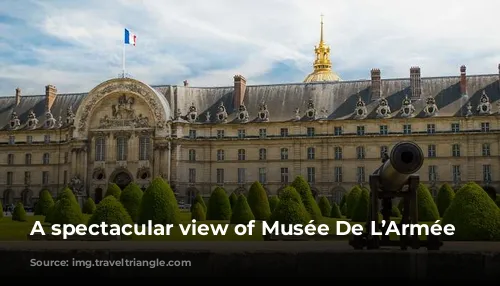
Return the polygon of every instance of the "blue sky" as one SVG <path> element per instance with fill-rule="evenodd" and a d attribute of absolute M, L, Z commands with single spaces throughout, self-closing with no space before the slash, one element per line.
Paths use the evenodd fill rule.
<path fill-rule="evenodd" d="M 123 39 L 123 29 L 127 27 L 138 36 L 137 47 L 126 47 L 126 70 L 133 77 L 151 84 L 180 84 L 186 79 L 194 86 L 231 86 L 234 74 L 243 74 L 250 84 L 301 82 L 312 69 L 313 49 L 319 38 L 319 14 L 325 14 L 325 41 L 331 46 L 333 67 L 344 80 L 368 79 L 372 68 L 381 68 L 383 78 L 408 77 L 410 66 L 421 66 L 423 76 L 458 75 L 460 65 L 466 64 L 469 74 L 497 73 L 500 60 L 500 40 L 497 21 L 500 1 L 490 0 L 418 1 L 418 5 L 411 5 L 409 1 L 391 0 L 378 1 L 364 0 L 257 0 L 249 1 L 209 0 L 104 0 L 69 1 L 63 0 L 1 0 L 0 8 L 0 95 L 13 95 L 16 87 L 20 87 L 24 94 L 42 94 L 46 84 L 54 84 L 61 93 L 88 91 L 101 82 L 117 76 L 121 71 Z"/>

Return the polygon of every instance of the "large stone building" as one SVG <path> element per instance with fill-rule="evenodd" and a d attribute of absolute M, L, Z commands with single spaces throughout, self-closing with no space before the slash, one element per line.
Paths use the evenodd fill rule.
<path fill-rule="evenodd" d="M 470 180 L 494 188 L 499 186 L 500 132 L 500 65 L 497 74 L 481 75 L 466 75 L 466 67 L 462 66 L 456 76 L 423 78 L 419 67 L 411 67 L 409 78 L 383 79 L 379 69 L 372 69 L 369 80 L 343 81 L 332 70 L 329 47 L 325 44 L 321 32 L 321 40 L 315 51 L 314 71 L 302 83 L 249 86 L 242 75 L 234 75 L 234 87 L 191 87 L 186 80 L 183 85 L 151 86 L 133 78 L 117 78 L 105 81 L 87 93 L 71 94 L 58 94 L 55 86 L 47 85 L 44 95 L 23 95 L 18 87 L 14 96 L 0 97 L 0 197 L 5 205 L 21 199 L 25 205 L 33 205 L 42 189 L 48 189 L 55 195 L 64 185 L 70 185 L 76 191 L 100 200 L 108 184 L 114 182 L 123 187 L 133 180 L 145 189 L 154 176 L 161 176 L 170 182 L 180 200 L 188 201 L 197 191 L 207 196 L 216 185 L 223 185 L 227 191 L 246 191 L 253 181 L 261 181 L 271 195 L 298 175 L 303 175 L 309 182 L 315 194 L 323 194 L 337 200 L 354 185 L 366 183 L 370 173 L 379 166 L 381 154 L 400 140 L 413 140 L 423 148 L 426 159 L 420 173 L 422 181 L 434 188 L 446 181 L 456 186 Z"/>

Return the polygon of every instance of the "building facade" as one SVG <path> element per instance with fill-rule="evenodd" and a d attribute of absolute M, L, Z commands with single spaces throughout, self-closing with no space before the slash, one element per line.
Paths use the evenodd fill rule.
<path fill-rule="evenodd" d="M 500 184 L 500 64 L 496 74 L 482 75 L 467 75 L 465 66 L 461 66 L 457 76 L 422 78 L 420 67 L 411 67 L 408 79 L 382 79 L 380 69 L 372 69 L 369 80 L 342 81 L 332 69 L 329 47 L 323 42 L 322 31 L 320 43 L 315 49 L 316 57 L 313 71 L 303 83 L 249 86 L 242 75 L 234 75 L 234 85 L 229 87 L 191 87 L 186 80 L 183 85 L 151 86 L 133 78 L 116 78 L 103 82 L 85 94 L 58 94 L 56 87 L 47 84 L 44 95 L 23 95 L 18 87 L 14 96 L 0 96 L 0 198 L 5 206 L 20 200 L 28 206 L 35 203 L 41 190 L 48 189 L 54 196 L 66 185 L 81 195 L 93 197 L 97 202 L 101 200 L 109 183 L 117 183 L 122 188 L 133 181 L 145 189 L 154 177 L 161 176 L 170 182 L 180 200 L 189 202 L 197 192 L 207 197 L 216 185 L 221 185 L 228 191 L 245 192 L 254 181 L 260 181 L 269 194 L 275 194 L 298 175 L 305 176 L 315 195 L 324 195 L 338 201 L 344 193 L 356 184 L 367 184 L 369 175 L 381 164 L 381 155 L 401 140 L 415 141 L 425 153 L 425 162 L 419 173 L 423 182 L 435 190 L 445 181 L 457 187 L 468 181 L 475 181 L 495 192 Z"/>

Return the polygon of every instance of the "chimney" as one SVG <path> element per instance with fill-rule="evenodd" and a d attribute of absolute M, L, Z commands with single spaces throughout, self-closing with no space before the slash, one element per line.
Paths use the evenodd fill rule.
<path fill-rule="evenodd" d="M 234 110 L 238 110 L 239 106 L 243 103 L 246 89 L 246 80 L 243 76 L 239 75 L 235 75 L 234 78 L 234 91 L 233 104 L 233 108 Z"/>
<path fill-rule="evenodd" d="M 16 105 L 19 105 L 21 100 L 21 90 L 18 86 L 15 91 L 16 91 L 15 95 L 17 96 L 15 96 L 16 100 Z"/>
<path fill-rule="evenodd" d="M 184 87 L 188 87 L 189 85 L 189 84 L 188 80 L 185 80 L 183 81 Z"/>
<path fill-rule="evenodd" d="M 380 97 L 381 99 L 381 74 L 380 69 L 377 69 L 375 68 L 371 70 L 371 100 L 378 100 Z"/>
<path fill-rule="evenodd" d="M 56 98 L 57 92 L 57 90 L 55 86 L 51 85 L 47 85 L 46 88 L 45 98 L 45 102 L 46 106 L 45 105 L 46 111 L 50 111 L 51 108 Z"/>
<path fill-rule="evenodd" d="M 420 67 L 411 67 L 410 70 L 410 76 L 411 94 L 411 98 L 415 100 L 420 99 L 421 95 L 421 74 Z"/>
<path fill-rule="evenodd" d="M 461 95 L 467 95 L 467 87 L 466 70 L 466 66 L 464 65 L 462 65 L 460 69 L 460 89 Z"/>

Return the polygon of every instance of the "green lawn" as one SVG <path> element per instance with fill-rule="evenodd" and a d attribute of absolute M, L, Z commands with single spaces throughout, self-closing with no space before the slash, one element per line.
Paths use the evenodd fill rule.
<path fill-rule="evenodd" d="M 203 236 L 199 235 L 194 236 L 192 235 L 183 236 L 179 227 L 173 228 L 170 236 L 135 236 L 132 240 L 159 241 L 262 241 L 261 223 L 257 222 L 252 235 L 239 236 L 234 233 L 234 225 L 230 225 L 228 232 L 225 236 L 219 235 L 218 236 L 212 235 Z M 12 221 L 11 217 L 5 217 L 0 219 L 0 241 L 14 241 L 27 240 L 27 235 L 30 233 L 35 221 L 43 221 L 43 216 L 28 216 L 26 222 L 22 222 Z M 331 234 L 335 233 L 336 223 L 337 219 L 329 218 L 324 218 L 318 223 L 327 224 L 329 227 Z M 189 212 L 181 212 L 181 219 L 184 225 L 191 223 L 191 216 Z M 228 221 L 205 221 L 204 224 L 228 224 Z M 338 238 L 347 240 L 349 236 L 342 236 Z M 46 233 L 50 232 L 49 226 L 46 226 Z M 391 235 L 392 240 L 398 238 L 395 236 Z M 87 220 L 89 217 L 87 214 L 86 216 Z"/>

